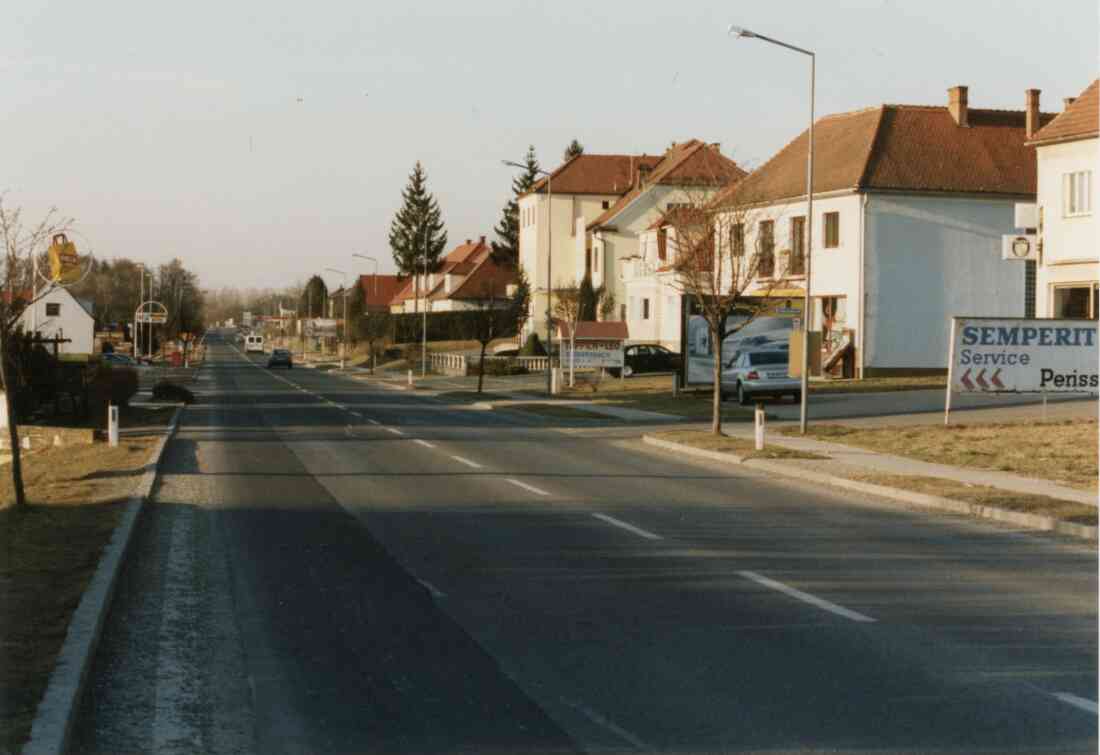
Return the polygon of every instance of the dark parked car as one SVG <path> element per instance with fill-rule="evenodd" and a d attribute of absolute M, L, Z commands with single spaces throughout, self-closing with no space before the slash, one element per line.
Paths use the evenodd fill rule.
<path fill-rule="evenodd" d="M 624 365 L 623 373 L 628 377 L 634 374 L 649 372 L 670 372 L 680 369 L 681 359 L 680 355 L 662 346 L 654 344 L 636 344 L 625 347 L 624 352 Z M 612 370 L 612 374 L 618 375 L 618 370 Z"/>
<path fill-rule="evenodd" d="M 278 367 L 280 366 L 289 369 L 293 368 L 293 362 L 291 352 L 284 349 L 274 349 L 267 363 L 268 368 Z"/>

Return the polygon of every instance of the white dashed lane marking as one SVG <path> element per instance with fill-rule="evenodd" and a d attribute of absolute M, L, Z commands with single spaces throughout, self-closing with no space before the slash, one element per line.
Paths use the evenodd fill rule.
<path fill-rule="evenodd" d="M 647 539 L 654 540 L 659 540 L 663 539 L 662 537 L 610 516 L 598 513 L 594 513 L 592 516 L 607 523 L 633 533 Z"/>
<path fill-rule="evenodd" d="M 393 434 L 399 435 L 403 435 L 405 433 L 399 429 L 390 427 L 386 427 L 385 430 Z"/>
<path fill-rule="evenodd" d="M 506 478 L 506 481 L 514 485 L 533 493 L 542 496 L 546 496 L 550 494 L 548 492 L 518 480 L 510 478 Z"/>
<path fill-rule="evenodd" d="M 414 442 L 425 447 L 430 449 L 434 449 L 435 447 L 434 445 L 428 442 L 421 439 L 415 439 Z"/>
<path fill-rule="evenodd" d="M 482 465 L 462 457 L 458 456 L 451 456 L 451 458 L 465 465 L 475 469 L 481 469 Z"/>
<path fill-rule="evenodd" d="M 1100 708 L 1096 702 L 1065 692 L 1050 693 L 1054 697 L 1065 703 L 1084 711 L 1091 713 L 1095 715 L 1100 714 Z"/>
<path fill-rule="evenodd" d="M 740 575 L 757 583 L 827 611 L 858 622 L 875 623 L 876 619 L 843 607 L 831 602 L 801 591 L 751 571 L 739 571 Z"/>

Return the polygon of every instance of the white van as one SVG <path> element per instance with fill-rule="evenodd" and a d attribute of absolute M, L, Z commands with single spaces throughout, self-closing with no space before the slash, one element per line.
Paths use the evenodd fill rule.
<path fill-rule="evenodd" d="M 245 352 L 264 352 L 264 340 L 262 335 L 249 335 L 245 339 Z"/>

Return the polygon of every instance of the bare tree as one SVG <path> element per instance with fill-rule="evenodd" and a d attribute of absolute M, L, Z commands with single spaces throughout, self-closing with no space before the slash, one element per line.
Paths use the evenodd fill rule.
<path fill-rule="evenodd" d="M 733 186 L 715 196 L 710 192 L 685 191 L 682 200 L 665 215 L 665 225 L 659 231 L 658 245 L 676 273 L 675 286 L 692 301 L 706 323 L 713 357 L 712 433 L 720 436 L 722 427 L 722 345 L 725 339 L 742 329 L 768 307 L 760 302 L 766 301 L 776 288 L 784 285 L 789 267 L 797 270 L 798 260 L 785 261 L 790 255 L 778 255 L 775 246 L 776 217 L 765 205 L 753 201 L 747 190 Z"/>
<path fill-rule="evenodd" d="M 568 333 L 570 350 L 569 363 L 569 384 L 571 388 L 575 385 L 575 366 L 574 362 L 575 340 L 577 325 L 583 313 L 585 303 L 581 285 L 574 281 L 557 284 L 554 291 L 556 298 L 553 305 L 552 312 L 556 324 L 563 325 Z M 561 358 L 559 354 L 559 365 Z"/>
<path fill-rule="evenodd" d="M 529 290 L 526 286 L 515 285 L 513 291 L 500 291 L 495 283 L 489 282 L 484 285 L 476 305 L 475 336 L 480 345 L 477 393 L 482 393 L 485 368 L 485 357 L 488 345 L 493 340 L 511 332 L 520 318 L 520 313 L 525 312 L 528 306 Z"/>
<path fill-rule="evenodd" d="M 10 208 L 4 204 L 4 195 L 0 193 L 0 239 L 3 243 L 4 263 L 0 299 L 0 381 L 3 385 L 5 406 L 8 419 L 8 437 L 12 455 L 11 472 L 16 507 L 27 505 L 22 475 L 16 396 L 20 389 L 22 380 L 18 372 L 19 368 L 13 359 L 13 341 L 20 327 L 20 318 L 26 308 L 32 306 L 52 289 L 49 285 L 40 291 L 32 273 L 34 256 L 44 256 L 54 235 L 65 232 L 71 227 L 71 219 L 61 217 L 56 208 L 50 208 L 38 222 L 24 222 L 21 208 Z"/>

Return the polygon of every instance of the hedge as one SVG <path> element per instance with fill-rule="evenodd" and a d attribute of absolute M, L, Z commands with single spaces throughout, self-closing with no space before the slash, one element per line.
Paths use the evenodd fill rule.
<path fill-rule="evenodd" d="M 476 340 L 479 321 L 486 314 L 479 311 L 459 311 L 451 312 L 427 313 L 427 341 L 447 341 Z M 419 313 L 392 314 L 393 343 L 414 343 L 421 341 L 424 315 Z M 498 338 L 514 336 L 518 330 L 515 322 L 494 336 Z"/>

